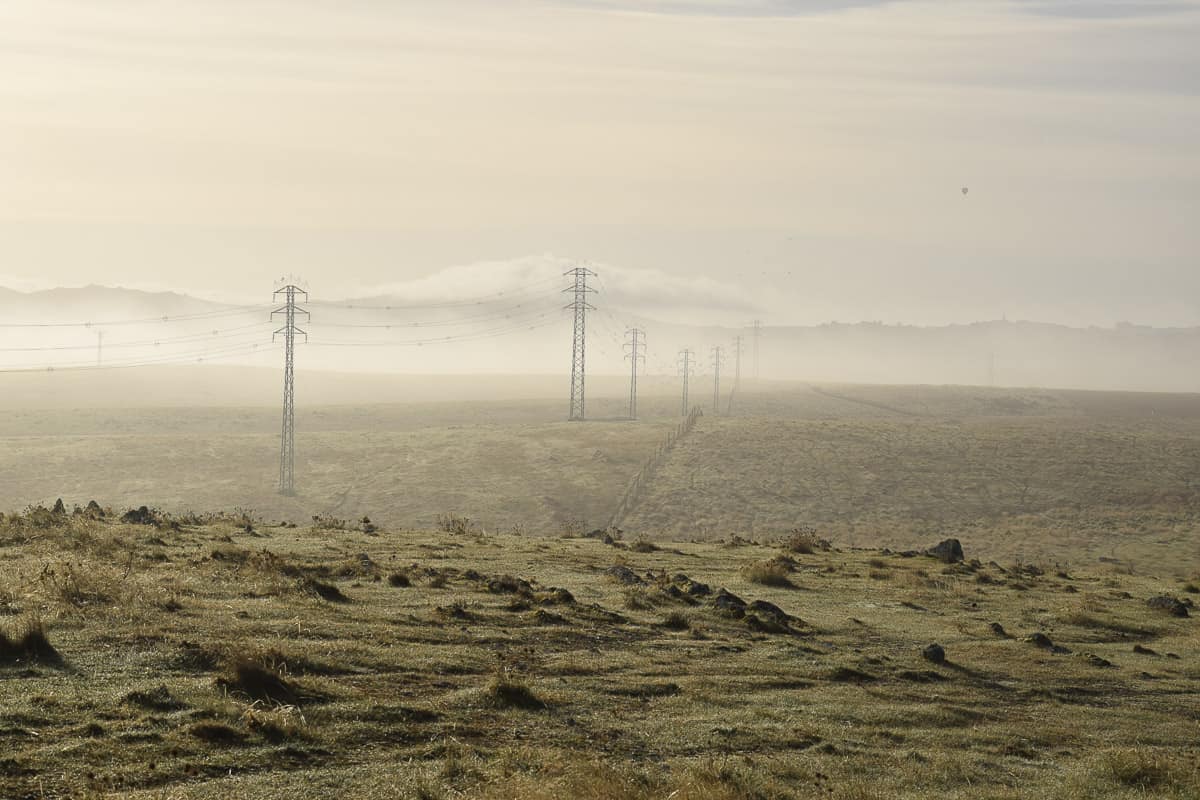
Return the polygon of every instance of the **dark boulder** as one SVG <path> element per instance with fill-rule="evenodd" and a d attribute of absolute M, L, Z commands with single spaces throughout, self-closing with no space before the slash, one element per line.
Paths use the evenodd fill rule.
<path fill-rule="evenodd" d="M 154 525 L 157 521 L 156 516 L 147 506 L 143 505 L 138 508 L 127 511 L 121 518 L 121 522 L 128 524 L 149 525 Z"/>
<path fill-rule="evenodd" d="M 1189 616 L 1188 606 L 1176 598 L 1165 595 L 1159 595 L 1151 598 L 1147 600 L 1147 606 L 1155 610 L 1162 611 L 1174 617 L 1185 618 Z"/>
<path fill-rule="evenodd" d="M 755 600 L 748 606 L 748 610 L 752 611 L 761 618 L 779 625 L 786 626 L 792 621 L 793 617 L 785 612 L 776 605 L 767 601 L 759 600 Z"/>
<path fill-rule="evenodd" d="M 945 650 L 941 645 L 934 643 L 924 648 L 922 652 L 922 657 L 926 660 L 936 664 L 943 664 L 946 660 Z"/>
<path fill-rule="evenodd" d="M 926 551 L 926 555 L 936 558 L 941 561 L 948 564 L 964 562 L 964 553 L 960 542 L 956 539 L 947 539 Z"/>
<path fill-rule="evenodd" d="M 714 598 L 713 604 L 717 610 L 735 617 L 740 618 L 745 614 L 746 605 L 745 601 L 721 588 Z"/>
<path fill-rule="evenodd" d="M 641 585 L 645 583 L 639 576 L 626 566 L 620 565 L 615 565 L 606 570 L 606 574 L 627 585 Z"/>

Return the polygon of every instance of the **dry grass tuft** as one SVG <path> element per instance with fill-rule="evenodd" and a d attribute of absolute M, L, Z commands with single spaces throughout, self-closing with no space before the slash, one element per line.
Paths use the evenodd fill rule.
<path fill-rule="evenodd" d="M 547 704 L 541 700 L 526 684 L 502 677 L 496 677 L 484 691 L 485 702 L 492 707 L 502 709 L 517 709 L 531 711 L 539 711 L 547 708 Z"/>
<path fill-rule="evenodd" d="M 791 570 L 787 564 L 777 559 L 767 561 L 761 561 L 748 564 L 741 571 L 742 576 L 749 582 L 761 585 L 780 588 L 795 588 L 790 579 Z"/>
<path fill-rule="evenodd" d="M 681 631 L 690 630 L 691 624 L 687 616 L 680 612 L 676 611 L 667 614 L 660 626 L 669 630 Z"/>
<path fill-rule="evenodd" d="M 251 700 L 284 705 L 296 705 L 300 702 L 301 694 L 297 688 L 275 671 L 249 660 L 237 660 L 229 667 L 228 674 L 217 679 L 217 685 L 228 692 L 244 695 Z"/>
<path fill-rule="evenodd" d="M 61 662 L 61 656 L 49 640 L 44 625 L 41 620 L 35 617 L 28 617 L 17 622 L 10 633 L 0 629 L 0 664 L 26 661 L 56 664 Z"/>
<path fill-rule="evenodd" d="M 1111 781 L 1142 793 L 1166 789 L 1182 789 L 1184 783 L 1191 783 L 1193 789 L 1200 789 L 1196 781 L 1197 775 L 1193 769 L 1190 781 L 1175 761 L 1164 753 L 1142 749 L 1126 749 L 1107 752 L 1100 759 L 1101 773 Z"/>

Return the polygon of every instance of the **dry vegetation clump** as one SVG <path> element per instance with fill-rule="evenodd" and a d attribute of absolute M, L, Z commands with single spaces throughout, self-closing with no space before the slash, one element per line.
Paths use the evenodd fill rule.
<path fill-rule="evenodd" d="M 274 670 L 270 669 L 255 661 L 241 658 L 232 662 L 227 669 L 225 674 L 217 678 L 216 683 L 218 687 L 232 694 L 239 694 L 252 700 L 281 705 L 298 705 L 303 695 L 301 690 Z"/>
<path fill-rule="evenodd" d="M 768 560 L 753 562 L 748 564 L 742 568 L 742 575 L 744 579 L 752 583 L 777 588 L 791 588 L 795 587 L 790 577 L 795 568 L 785 560 L 778 557 Z"/>
<path fill-rule="evenodd" d="M 673 611 L 668 613 L 660 624 L 664 628 L 668 630 L 682 631 L 691 629 L 691 623 L 687 616 L 681 612 L 677 611 Z"/>
<path fill-rule="evenodd" d="M 314 577 L 307 576 L 299 580 L 298 590 L 302 593 L 317 597 L 328 602 L 341 603 L 346 603 L 350 602 L 349 598 L 335 585 L 320 580 Z"/>
<path fill-rule="evenodd" d="M 114 568 L 92 563 L 76 563 L 64 562 L 52 567 L 47 564 L 39 576 L 41 584 L 48 597 L 76 608 L 114 604 L 125 595 L 125 581 L 132 564 L 132 557 L 124 574 L 118 574 Z"/>
<path fill-rule="evenodd" d="M 437 515 L 436 523 L 437 529 L 443 532 L 463 536 L 479 534 L 478 528 L 469 517 L 450 512 Z"/>
<path fill-rule="evenodd" d="M 61 663 L 61 656 L 49 640 L 44 624 L 39 618 L 30 616 L 18 621 L 7 630 L 0 628 L 0 664 L 9 664 L 21 662 L 36 662 L 54 664 Z"/>
<path fill-rule="evenodd" d="M 1127 748 L 1105 752 L 1099 758 L 1098 772 L 1101 776 L 1118 785 L 1142 794 L 1153 793 L 1178 792 L 1183 795 L 1189 791 L 1200 792 L 1200 767 L 1195 760 L 1189 765 L 1181 758 L 1179 753 L 1171 753 L 1145 748 Z"/>
<path fill-rule="evenodd" d="M 483 697 L 485 704 L 498 709 L 516 709 L 530 711 L 538 711 L 547 709 L 547 703 L 537 696 L 529 686 L 522 682 L 500 675 L 493 679 L 484 690 Z"/>
<path fill-rule="evenodd" d="M 832 549 L 831 541 L 818 537 L 815 529 L 807 528 L 800 528 L 795 530 L 782 542 L 782 546 L 785 551 L 797 554 L 813 554 L 819 551 L 828 551 Z"/>

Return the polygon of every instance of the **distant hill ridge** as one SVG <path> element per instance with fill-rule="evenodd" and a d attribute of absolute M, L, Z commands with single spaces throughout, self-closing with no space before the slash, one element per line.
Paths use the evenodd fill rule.
<path fill-rule="evenodd" d="M 765 378 L 861 383 L 1026 386 L 1085 389 L 1189 392 L 1200 391 L 1200 327 L 1164 328 L 1123 323 L 1110 327 L 1072 327 L 1055 323 L 1024 321 L 983 321 L 974 323 L 926 326 L 871 322 L 765 326 L 758 344 L 760 375 Z M 569 368 L 569 320 L 564 316 L 547 328 L 513 331 L 503 338 L 426 348 L 321 348 L 338 331 L 320 330 L 323 320 L 353 320 L 353 311 L 316 306 L 311 349 L 304 354 L 304 367 L 349 371 L 551 373 Z M 0 288 L 0 321 L 22 323 L 104 322 L 217 312 L 230 306 L 170 291 L 158 292 L 92 285 L 27 292 Z M 709 348 L 720 344 L 731 354 L 734 335 L 743 335 L 743 377 L 753 375 L 754 343 L 751 331 L 697 320 L 690 324 L 665 323 L 648 316 L 601 305 L 604 313 L 593 314 L 589 329 L 589 368 L 597 374 L 620 374 L 626 369 L 620 342 L 625 324 L 645 328 L 651 347 L 647 367 L 649 373 L 673 374 L 677 351 L 690 346 L 707 365 Z M 393 295 L 356 297 L 347 304 L 387 306 L 398 301 Z M 429 312 L 440 320 L 480 313 L 473 306 Z M 216 326 L 199 323 L 185 332 Z M 734 366 L 730 357 L 726 374 L 731 376 Z M 457 329 L 438 327 L 436 335 Z"/>

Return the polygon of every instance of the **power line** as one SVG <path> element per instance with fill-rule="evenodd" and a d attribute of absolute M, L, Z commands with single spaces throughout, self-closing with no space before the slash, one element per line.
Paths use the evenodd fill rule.
<path fill-rule="evenodd" d="M 462 300 L 425 303 L 374 305 L 366 305 L 344 301 L 316 301 L 309 304 L 320 307 L 354 310 L 387 311 L 422 310 L 456 308 L 508 301 L 515 297 L 540 291 L 533 287 L 560 285 L 560 277 L 548 277 L 534 281 L 516 290 L 505 290 Z"/>
<path fill-rule="evenodd" d="M 266 345 L 259 343 L 251 343 L 214 351 L 206 349 L 160 357 L 119 362 L 110 362 L 97 366 L 93 361 L 35 366 L 24 364 L 13 364 L 0 366 L 0 373 L 10 374 L 25 373 L 95 371 L 100 370 L 123 369 L 180 364 L 201 363 L 252 354 L 270 349 L 272 345 Z"/>
<path fill-rule="evenodd" d="M 585 402 L 586 348 L 586 315 L 588 310 L 596 310 L 587 300 L 588 294 L 595 294 L 596 290 L 587 286 L 588 276 L 596 276 L 595 272 L 584 267 L 577 267 L 562 274 L 573 277 L 573 285 L 562 291 L 573 293 L 573 302 L 564 307 L 574 312 L 574 327 L 572 351 L 572 372 L 569 421 L 581 421 L 585 419 L 586 406 Z"/>
<path fill-rule="evenodd" d="M 441 337 L 424 338 L 384 341 L 338 341 L 334 340 L 309 342 L 312 347 L 399 347 L 459 343 L 500 337 L 529 330 L 533 330 L 555 324 L 560 320 L 559 311 L 541 314 L 516 324 L 508 324 L 488 329 Z"/>
<path fill-rule="evenodd" d="M 158 347 L 164 344 L 191 343 L 198 341 L 216 341 L 229 338 L 237 338 L 244 335 L 237 332 L 255 329 L 263 330 L 269 323 L 257 322 L 246 325 L 203 333 L 181 335 L 176 337 L 167 337 L 124 342 L 120 341 L 107 343 L 105 347 L 109 349 L 147 347 Z M 82 350 L 90 350 L 95 346 L 90 344 L 66 345 L 27 347 L 10 347 L 0 348 L 0 352 L 56 352 Z"/>
<path fill-rule="evenodd" d="M 159 323 L 173 323 L 241 316 L 260 313 L 271 306 L 243 306 L 233 310 L 218 310 L 190 314 L 172 315 L 134 319 L 52 323 L 0 323 L 0 328 L 84 328 L 120 326 Z"/>

